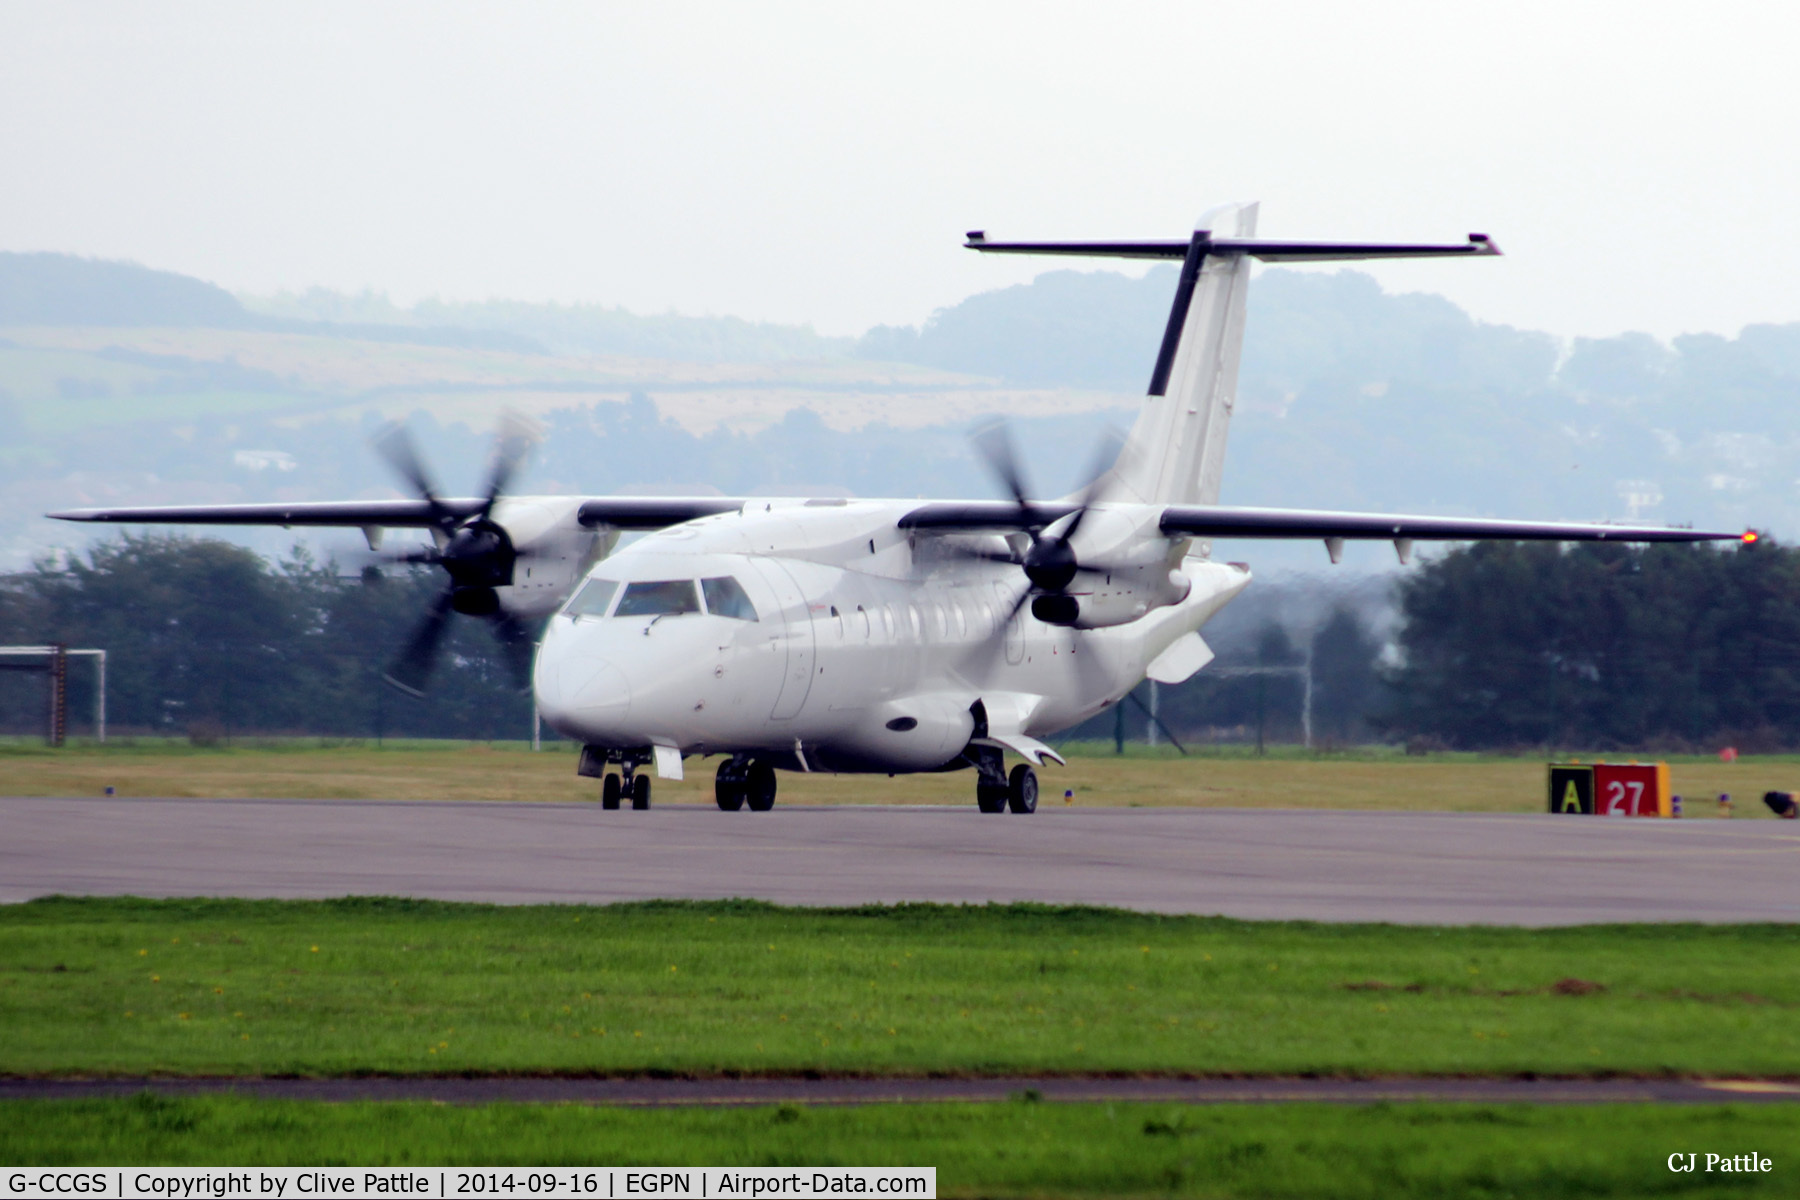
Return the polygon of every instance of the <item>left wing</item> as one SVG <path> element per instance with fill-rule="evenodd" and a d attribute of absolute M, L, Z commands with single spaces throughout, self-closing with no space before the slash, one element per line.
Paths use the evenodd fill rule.
<path fill-rule="evenodd" d="M 1214 506 L 1173 506 L 1164 509 L 1159 525 L 1164 533 L 1206 537 L 1445 540 L 1505 540 L 1679 542 L 1736 540 L 1755 542 L 1754 532 L 1716 532 L 1674 527 L 1591 523 L 1545 522 Z"/>
<path fill-rule="evenodd" d="M 1279 539 L 1458 540 L 1517 540 L 1645 542 L 1756 541 L 1754 532 L 1719 532 L 1661 526 L 1503 520 L 1219 506 L 1172 506 L 1163 508 L 1158 524 L 1164 535 Z M 1078 510 L 1074 503 L 1031 504 L 1027 510 L 1007 501 L 930 502 L 907 513 L 898 522 L 901 528 L 943 532 L 1016 530 L 1030 524 L 1042 528 Z"/>

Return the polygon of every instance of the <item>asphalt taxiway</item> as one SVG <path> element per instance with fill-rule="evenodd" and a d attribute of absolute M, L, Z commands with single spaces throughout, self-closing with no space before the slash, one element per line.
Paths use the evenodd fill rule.
<path fill-rule="evenodd" d="M 848 1105 L 889 1103 L 998 1102 L 1028 1094 L 1049 1102 L 1163 1102 L 1193 1104 L 1444 1102 L 1580 1104 L 1589 1103 L 1800 1103 L 1800 1084 L 1763 1080 L 1443 1078 L 1335 1079 L 1319 1078 L 1140 1078 L 1019 1076 L 979 1078 L 721 1078 L 717 1079 L 472 1077 L 218 1078 L 0 1079 L 0 1100 L 70 1100 L 153 1092 L 165 1095 L 231 1093 L 260 1098 L 332 1102 L 413 1100 L 449 1103 L 571 1103 L 649 1107 L 721 1107 L 776 1104 Z"/>
<path fill-rule="evenodd" d="M 1271 810 L 1049 808 L 1031 816 L 936 808 L 781 808 L 761 814 L 675 806 L 634 813 L 573 804 L 0 797 L 0 902 L 49 894 L 319 898 L 356 894 L 517 903 L 747 897 L 787 904 L 1028 901 L 1268 919 L 1541 926 L 1640 921 L 1789 922 L 1800 919 L 1800 828 L 1773 821 L 1634 820 L 1565 816 Z"/>

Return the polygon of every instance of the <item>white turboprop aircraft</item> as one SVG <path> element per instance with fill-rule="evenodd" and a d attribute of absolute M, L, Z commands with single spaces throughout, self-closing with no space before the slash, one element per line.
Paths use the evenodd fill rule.
<path fill-rule="evenodd" d="M 578 772 L 600 778 L 605 808 L 650 806 L 649 763 L 661 777 L 681 779 L 685 755 L 720 755 L 715 797 L 723 810 L 771 808 L 778 770 L 903 773 L 973 768 L 981 811 L 1034 812 L 1038 785 L 1032 766 L 1059 757 L 1041 739 L 1115 705 L 1143 679 L 1180 683 L 1212 659 L 1198 629 L 1251 582 L 1248 568 L 1210 559 L 1211 537 L 1321 538 L 1335 562 L 1346 539 L 1391 539 L 1404 564 L 1415 540 L 1498 539 L 1656 541 L 1754 540 L 1754 535 L 1606 524 L 1545 523 L 1224 507 L 1218 501 L 1253 259 L 1276 262 L 1499 254 L 1482 234 L 1452 245 L 1306 243 L 1254 240 L 1255 204 L 1215 209 L 1186 241 L 1001 244 L 971 232 L 967 246 L 980 251 L 1180 260 L 1182 267 L 1146 401 L 1123 445 L 1082 493 L 1052 503 L 1029 500 L 1003 428 L 979 436 L 1013 498 L 1003 501 L 569 497 L 505 497 L 504 488 L 525 447 L 519 435 L 503 436 L 489 487 L 481 499 L 439 499 L 403 432 L 394 429 L 378 445 L 420 496 L 414 500 L 86 510 L 50 514 L 66 520 L 361 527 L 374 551 L 385 527 L 426 528 L 435 547 L 396 559 L 443 566 L 449 581 L 387 677 L 403 690 L 422 692 L 451 612 L 486 618 L 532 685 L 543 720 L 583 746 Z M 521 618 L 552 614 L 535 655 Z M 623 531 L 648 534 L 612 554 Z M 1007 772 L 1007 751 L 1027 760 Z"/>

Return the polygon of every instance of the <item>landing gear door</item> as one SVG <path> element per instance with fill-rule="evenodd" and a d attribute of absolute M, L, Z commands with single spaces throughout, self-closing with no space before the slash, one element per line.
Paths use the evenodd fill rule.
<path fill-rule="evenodd" d="M 806 597 L 794 577 L 777 559 L 753 558 L 750 562 L 777 598 L 780 611 L 764 619 L 781 630 L 780 636 L 785 648 L 786 669 L 770 717 L 776 720 L 791 719 L 799 713 L 807 698 L 815 669 L 815 649 L 813 624 Z"/>

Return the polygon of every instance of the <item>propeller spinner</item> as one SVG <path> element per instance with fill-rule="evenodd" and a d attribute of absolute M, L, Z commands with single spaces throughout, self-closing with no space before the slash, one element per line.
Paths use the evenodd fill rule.
<path fill-rule="evenodd" d="M 1109 431 L 1100 444 L 1074 512 L 1065 518 L 1046 514 L 1030 501 L 1008 426 L 999 420 L 976 431 L 974 442 L 1016 503 L 1017 527 L 1030 538 L 1024 555 L 971 552 L 972 556 L 1021 566 L 1031 585 L 1015 603 L 1009 619 L 1029 600 L 1035 617 L 1048 624 L 1072 624 L 1079 613 L 1078 602 L 1066 592 L 1080 570 L 1108 570 L 1105 564 L 1079 562 L 1072 543 L 1088 512 L 1101 497 L 1108 478 L 1108 470 L 1118 457 L 1122 441 L 1116 431 Z"/>

